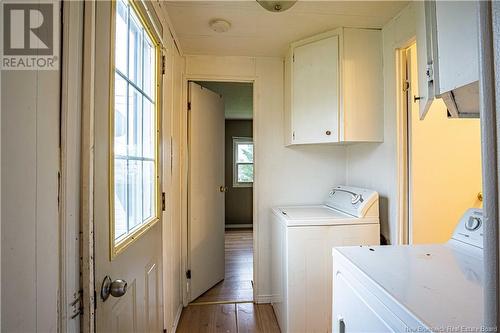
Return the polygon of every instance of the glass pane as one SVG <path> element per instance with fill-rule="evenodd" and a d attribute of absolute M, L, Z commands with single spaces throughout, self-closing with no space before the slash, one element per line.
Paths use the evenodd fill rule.
<path fill-rule="evenodd" d="M 240 164 L 237 166 L 238 176 L 238 182 L 253 182 L 253 164 Z"/>
<path fill-rule="evenodd" d="M 127 233 L 127 164 L 125 160 L 115 159 L 114 162 L 114 216 L 115 240 Z"/>
<path fill-rule="evenodd" d="M 142 96 L 133 86 L 129 85 L 129 99 L 128 122 L 128 156 L 141 157 L 142 155 Z"/>
<path fill-rule="evenodd" d="M 115 124 L 114 133 L 114 154 L 124 156 L 127 154 L 127 84 L 125 80 L 119 75 L 115 73 L 115 93 L 114 97 L 115 101 L 114 120 Z"/>
<path fill-rule="evenodd" d="M 242 144 L 238 143 L 237 146 L 237 163 L 253 163 L 253 145 L 252 143 Z"/>
<path fill-rule="evenodd" d="M 136 226 L 141 224 L 143 220 L 142 217 L 142 196 L 143 192 L 142 185 L 142 161 L 130 160 L 128 162 L 128 231 L 132 230 Z"/>
<path fill-rule="evenodd" d="M 128 8 L 122 1 L 118 1 L 117 4 L 116 27 L 115 32 L 115 64 L 116 68 L 124 74 L 127 75 L 127 35 L 128 29 L 127 25 L 128 13 Z"/>
<path fill-rule="evenodd" d="M 154 105 L 150 101 L 143 97 L 143 101 L 144 105 L 143 114 L 143 157 L 151 158 L 155 158 L 155 152 L 154 148 L 155 144 L 155 128 Z"/>
<path fill-rule="evenodd" d="M 142 30 L 139 21 L 133 11 L 130 11 L 129 32 L 129 71 L 128 78 L 138 86 L 142 89 L 142 51 L 143 47 L 142 34 Z"/>
<path fill-rule="evenodd" d="M 156 60 L 155 51 L 152 43 L 147 35 L 148 34 L 144 34 L 144 70 L 143 68 L 144 76 L 144 91 L 150 98 L 154 100 L 155 76 L 156 64 Z"/>
<path fill-rule="evenodd" d="M 154 162 L 150 161 L 144 161 L 143 164 L 143 219 L 144 221 L 154 216 L 155 200 L 155 194 L 154 187 L 155 181 Z"/>

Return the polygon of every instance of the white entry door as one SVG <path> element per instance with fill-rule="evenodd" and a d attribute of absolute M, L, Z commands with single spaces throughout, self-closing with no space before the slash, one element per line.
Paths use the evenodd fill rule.
<path fill-rule="evenodd" d="M 94 214 L 96 317 L 96 332 L 162 332 L 162 241 L 159 167 L 159 136 L 160 78 L 157 62 L 160 56 L 156 38 L 149 30 L 140 9 L 127 0 L 96 1 L 95 67 L 94 156 Z"/>
<path fill-rule="evenodd" d="M 189 240 L 189 256 L 191 276 L 189 300 L 192 301 L 223 279 L 225 262 L 224 253 L 224 229 L 225 225 L 224 200 L 225 187 L 224 182 L 224 138 L 225 128 L 224 103 L 221 96 L 193 82 L 189 82 L 189 100 L 190 104 L 189 119 L 189 224 L 188 228 Z"/>

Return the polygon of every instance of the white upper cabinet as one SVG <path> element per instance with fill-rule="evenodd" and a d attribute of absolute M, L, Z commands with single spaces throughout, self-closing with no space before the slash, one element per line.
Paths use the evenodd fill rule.
<path fill-rule="evenodd" d="M 302 144 L 362 142 L 383 142 L 383 91 L 381 30 L 368 29 L 341 28 L 333 31 L 321 34 L 292 44 L 285 62 L 285 139 L 287 145 Z"/>
<path fill-rule="evenodd" d="M 448 109 L 448 113 L 453 117 L 479 117 L 479 88 L 478 9 L 477 1 L 425 1 L 417 3 L 417 40 L 420 101 L 420 119 L 424 118 L 434 97 L 442 98 Z"/>

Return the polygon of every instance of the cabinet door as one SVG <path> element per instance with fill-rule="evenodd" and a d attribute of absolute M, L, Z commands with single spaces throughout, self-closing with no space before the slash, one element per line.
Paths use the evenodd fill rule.
<path fill-rule="evenodd" d="M 316 41 L 294 48 L 292 60 L 292 140 L 293 144 L 310 143 L 338 142 L 339 136 L 338 125 L 339 103 L 339 36 L 333 36 Z"/>
<path fill-rule="evenodd" d="M 439 94 L 447 92 L 479 80 L 478 23 L 478 5 L 476 1 L 435 1 L 436 13 L 437 38 L 439 74 Z"/>
<path fill-rule="evenodd" d="M 434 61 L 433 37 L 435 37 L 435 33 L 432 27 L 435 23 L 435 3 L 431 1 L 421 1 L 415 3 L 417 28 L 416 34 L 417 50 L 418 79 L 419 105 L 419 110 L 420 120 L 424 119 L 435 97 L 435 92 L 434 83 L 437 82 L 437 74 L 433 69 Z"/>

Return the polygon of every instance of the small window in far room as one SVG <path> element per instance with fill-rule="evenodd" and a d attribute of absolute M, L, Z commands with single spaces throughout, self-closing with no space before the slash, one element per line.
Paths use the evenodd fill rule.
<path fill-rule="evenodd" d="M 254 178 L 254 152 L 253 147 L 254 147 L 252 138 L 233 137 L 233 187 L 252 187 Z"/>

